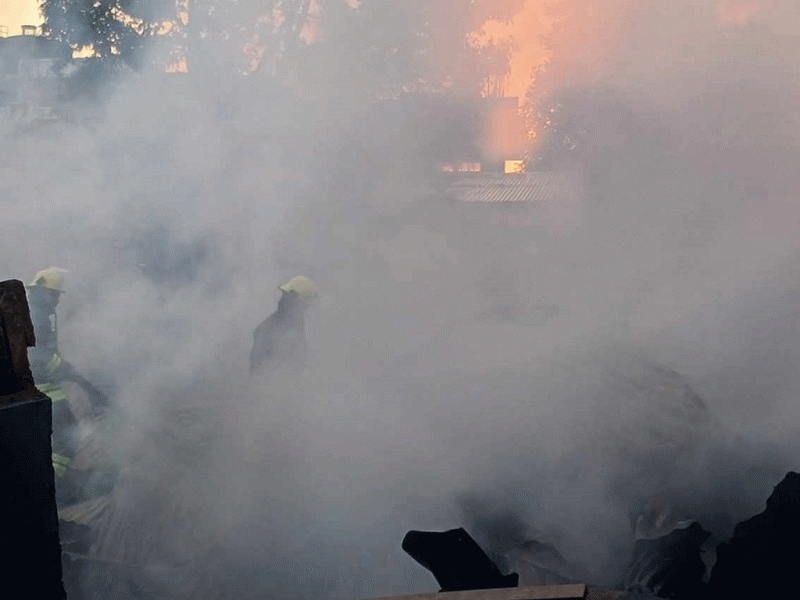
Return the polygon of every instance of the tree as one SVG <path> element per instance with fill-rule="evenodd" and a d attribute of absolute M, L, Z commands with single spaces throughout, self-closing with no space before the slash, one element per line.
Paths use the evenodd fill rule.
<path fill-rule="evenodd" d="M 40 7 L 44 18 L 43 31 L 50 38 L 65 42 L 75 50 L 91 46 L 95 56 L 102 58 L 119 57 L 132 66 L 140 66 L 144 58 L 142 53 L 162 26 L 163 22 L 175 18 L 175 8 L 167 3 L 151 2 L 144 0 L 42 0 Z"/>
<path fill-rule="evenodd" d="M 722 102 L 711 109 L 709 91 L 720 87 L 741 88 L 741 82 L 757 81 L 776 91 L 788 77 L 776 73 L 774 64 L 785 49 L 767 50 L 777 39 L 762 20 L 743 27 L 724 27 L 713 3 L 684 0 L 666 3 L 655 0 L 557 0 L 552 6 L 552 15 L 556 22 L 544 40 L 551 56 L 548 63 L 536 69 L 526 99 L 526 113 L 531 129 L 536 131 L 543 149 L 563 153 L 565 148 L 581 149 L 581 129 L 586 125 L 575 115 L 564 112 L 585 109 L 588 102 L 599 102 L 598 90 L 614 88 L 630 96 L 648 96 L 666 109 L 695 105 L 692 111 L 684 110 L 679 120 L 697 120 L 700 114 L 729 114 L 749 101 L 741 93 L 735 92 L 740 101 Z M 709 105 L 708 110 L 696 105 L 698 97 Z M 687 135 L 696 135 L 701 129 L 695 126 Z M 752 141 L 755 131 L 745 136 Z M 569 98 L 569 107 L 563 100 Z"/>
<path fill-rule="evenodd" d="M 405 93 L 422 91 L 466 95 L 479 95 L 488 87 L 501 88 L 502 75 L 508 71 L 509 44 L 493 43 L 481 48 L 470 43 L 470 34 L 476 31 L 489 19 L 508 20 L 522 8 L 525 0 L 505 0 L 498 2 L 486 0 L 363 0 L 355 11 L 339 0 L 320 0 L 321 9 L 318 39 L 308 50 L 305 70 L 334 86 L 355 86 L 379 95 L 396 97 Z"/>
<path fill-rule="evenodd" d="M 440 90 L 460 94 L 501 93 L 512 47 L 508 44 L 491 41 L 482 47 L 470 42 L 469 34 L 479 29 L 488 19 L 508 20 L 522 8 L 525 0 L 363 0 L 357 7 L 342 0 L 265 0 L 250 2 L 231 0 L 41 0 L 45 34 L 76 48 L 91 47 L 99 58 L 116 56 L 135 67 L 149 62 L 167 62 L 177 54 L 190 71 L 219 79 L 254 72 L 261 76 L 308 80 L 315 77 L 330 83 L 347 82 L 352 85 L 396 92 L 404 90 Z M 172 52 L 152 55 L 157 41 Z"/>
<path fill-rule="evenodd" d="M 690 0 L 667 4 L 644 1 L 633 14 L 614 13 L 629 5 L 624 1 L 588 7 L 601 19 L 590 27 L 577 13 L 573 0 L 560 1 L 562 21 L 547 40 L 553 55 L 550 63 L 537 70 L 527 96 L 526 113 L 540 140 L 537 154 L 530 159 L 546 168 L 583 168 L 599 199 L 646 197 L 690 202 L 709 197 L 755 200 L 794 195 L 800 181 L 800 170 L 791 158 L 800 130 L 795 114 L 800 110 L 793 87 L 800 77 L 800 48 L 793 36 L 780 34 L 780 23 L 792 19 L 791 11 L 770 13 L 743 25 L 721 27 L 713 8 Z M 612 44 L 601 44 L 594 35 L 612 18 L 626 18 L 625 36 Z M 567 23 L 570 19 L 591 48 L 581 45 Z M 647 38 L 647 54 L 637 50 Z"/>

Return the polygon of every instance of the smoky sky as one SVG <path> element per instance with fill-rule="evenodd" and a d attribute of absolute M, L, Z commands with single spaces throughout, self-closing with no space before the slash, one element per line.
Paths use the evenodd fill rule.
<path fill-rule="evenodd" d="M 435 590 L 433 579 L 399 549 L 409 529 L 438 530 L 464 526 L 496 556 L 531 537 L 553 545 L 591 581 L 611 581 L 632 545 L 631 517 L 651 493 L 671 492 L 686 519 L 697 516 L 722 539 L 737 520 L 757 513 L 784 470 L 796 465 L 798 245 L 796 179 L 785 158 L 796 141 L 795 75 L 769 48 L 792 50 L 774 18 L 722 32 L 714 20 L 693 19 L 697 6 L 714 16 L 714 3 L 672 2 L 669 20 L 647 11 L 626 13 L 630 41 L 596 62 L 577 52 L 569 58 L 582 74 L 551 90 L 588 134 L 584 153 L 568 167 L 585 177 L 587 193 L 567 204 L 504 207 L 444 201 L 424 165 L 441 134 L 413 108 L 386 110 L 328 77 L 315 78 L 313 91 L 244 78 L 234 86 L 146 71 L 127 76 L 96 103 L 71 107 L 81 117 L 24 129 L 5 123 L 0 148 L 0 265 L 5 276 L 24 279 L 50 264 L 70 270 L 59 310 L 59 344 L 66 359 L 107 385 L 125 416 L 113 444 L 127 467 L 140 476 L 154 514 L 168 514 L 182 493 L 199 500 L 201 519 L 167 523 L 154 542 L 170 560 L 189 560 L 212 545 L 224 549 L 225 585 L 241 597 L 356 598 Z M 264 379 L 246 376 L 252 329 L 275 308 L 281 279 L 300 273 L 314 277 L 322 292 L 306 326 L 312 355 L 307 366 Z M 201 406 L 222 416 L 209 444 L 179 428 L 169 415 Z M 371 84 L 357 54 L 340 52 L 336 70 L 360 75 L 360 90 Z M 679 40 L 699 40 L 716 40 L 681 55 Z M 686 400 L 685 383 L 702 401 L 702 409 Z M 195 443 L 206 462 L 185 460 Z M 517 215 L 525 226 L 511 227 L 501 214 Z"/>

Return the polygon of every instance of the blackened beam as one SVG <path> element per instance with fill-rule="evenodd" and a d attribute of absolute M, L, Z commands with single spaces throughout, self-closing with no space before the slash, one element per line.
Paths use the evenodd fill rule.
<path fill-rule="evenodd" d="M 33 378 L 31 372 L 28 357 L 28 347 L 35 345 L 34 331 L 30 315 L 24 285 L 17 280 L 0 281 L 0 397 L 35 391 Z"/>
<path fill-rule="evenodd" d="M 64 600 L 66 596 L 62 581 L 61 553 L 51 446 L 52 410 L 51 400 L 34 386 L 27 354 L 28 347 L 34 345 L 35 341 L 24 285 L 19 280 L 0 281 L 0 480 L 2 488 L 0 495 L 0 513 L 4 517 L 0 548 L 0 571 L 2 575 L 2 598 L 40 598 L 50 600 Z"/>
<path fill-rule="evenodd" d="M 563 585 L 529 586 L 525 587 L 479 590 L 396 596 L 377 599 L 375 600 L 585 600 L 588 587 L 584 584 L 568 584 Z"/>

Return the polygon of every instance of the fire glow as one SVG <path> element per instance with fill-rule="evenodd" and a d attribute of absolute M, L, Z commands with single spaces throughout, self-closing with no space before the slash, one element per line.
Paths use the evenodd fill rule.
<path fill-rule="evenodd" d="M 549 53 L 540 40 L 548 32 L 554 21 L 548 14 L 548 8 L 554 5 L 554 0 L 527 0 L 522 11 L 507 23 L 491 20 L 487 22 L 471 36 L 471 43 L 481 47 L 496 41 L 503 42 L 510 41 L 514 43 L 515 49 L 511 57 L 509 71 L 504 96 L 524 99 L 527 91 L 531 84 L 534 69 L 548 62 Z"/>

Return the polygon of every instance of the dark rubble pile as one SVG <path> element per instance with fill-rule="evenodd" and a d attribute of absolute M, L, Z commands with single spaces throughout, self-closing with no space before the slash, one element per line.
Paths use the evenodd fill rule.
<path fill-rule="evenodd" d="M 441 533 L 409 532 L 402 548 L 435 576 L 443 591 L 588 583 L 588 599 L 663 598 L 678 600 L 753 598 L 794 595 L 793 566 L 800 557 L 795 541 L 800 538 L 800 475 L 790 472 L 769 497 L 766 511 L 737 525 L 732 540 L 720 544 L 703 526 L 719 534 L 750 513 L 754 497 L 738 497 L 738 491 L 779 478 L 781 472 L 752 466 L 744 471 L 737 449 L 725 443 L 720 456 L 706 453 L 715 441 L 725 441 L 726 435 L 702 399 L 680 374 L 640 358 L 621 355 L 608 363 L 587 366 L 594 402 L 589 402 L 584 421 L 573 428 L 575 438 L 566 441 L 574 454 L 568 465 L 582 465 L 580 476 L 590 478 L 598 466 L 595 457 L 601 456 L 619 475 L 606 484 L 608 496 L 639 515 L 633 524 L 629 559 L 612 586 L 593 586 L 587 568 L 569 562 L 553 544 L 529 538 L 521 521 L 514 526 L 515 535 L 504 535 L 503 543 L 490 541 L 498 524 L 484 518 L 492 505 L 480 503 L 477 519 L 471 510 L 464 514 L 491 552 L 487 555 L 463 528 Z M 665 490 L 702 485 L 696 478 L 701 464 L 714 465 L 708 492 L 691 499 L 663 495 Z M 679 521 L 674 516 L 672 503 L 686 500 L 689 520 Z M 748 486 L 720 487 L 720 482 L 737 478 L 746 476 Z M 497 565 L 514 572 L 504 576 Z M 730 503 L 720 511 L 719 501 Z"/>
<path fill-rule="evenodd" d="M 518 583 L 518 575 L 514 573 L 503 576 L 497 566 L 463 528 L 441 532 L 409 531 L 402 542 L 402 548 L 421 565 L 431 572 L 441 587 L 440 591 L 453 591 L 515 587 Z"/>
<path fill-rule="evenodd" d="M 69 527 L 65 534 L 76 528 L 87 530 L 91 548 L 82 548 L 71 554 L 78 575 L 70 596 L 88 600 L 156 598 L 184 599 L 195 598 L 214 600 L 224 597 L 224 569 L 218 549 L 222 525 L 214 510 L 220 503 L 212 487 L 220 478 L 214 454 L 224 418 L 216 407 L 184 407 L 164 410 L 157 428 L 149 432 L 145 449 L 128 466 L 109 495 L 62 510 L 61 518 Z"/>
<path fill-rule="evenodd" d="M 558 551 L 552 544 L 541 542 L 537 540 L 527 540 L 517 548 L 511 550 L 508 555 L 510 567 L 515 571 L 519 572 L 521 585 L 560 585 L 578 581 L 573 567 Z"/>
<path fill-rule="evenodd" d="M 651 594 L 661 598 L 679 598 L 689 600 L 699 600 L 705 597 L 706 589 L 704 578 L 706 567 L 701 557 L 704 543 L 710 535 L 695 521 L 685 527 L 677 527 L 666 535 L 653 539 L 641 539 L 636 541 L 631 560 L 625 571 L 621 589 L 639 594 Z"/>
<path fill-rule="evenodd" d="M 712 572 L 709 584 L 710 595 L 715 598 L 759 598 L 796 597 L 799 586 L 795 570 L 800 562 L 800 553 L 797 542 L 800 537 L 800 474 L 791 471 L 775 489 L 767 501 L 767 507 L 765 511 L 737 525 L 733 537 L 729 542 L 720 544 L 717 550 L 717 560 Z"/>
<path fill-rule="evenodd" d="M 732 539 L 716 546 L 716 560 L 709 572 L 705 562 L 710 534 L 696 521 L 672 521 L 667 506 L 658 505 L 643 513 L 637 525 L 637 537 L 630 560 L 618 584 L 612 587 L 588 585 L 586 596 L 588 600 L 640 600 L 659 598 L 675 600 L 727 600 L 733 598 L 762 598 L 795 597 L 798 586 L 794 569 L 800 561 L 800 551 L 796 543 L 800 536 L 800 474 L 791 471 L 775 488 L 768 500 L 765 511 L 737 525 Z M 454 591 L 514 587 L 521 585 L 563 585 L 577 582 L 574 570 L 552 545 L 529 540 L 510 553 L 512 567 L 519 572 L 505 575 L 463 528 L 444 532 L 409 532 L 403 542 L 403 549 L 432 573 L 443 591 Z"/>

